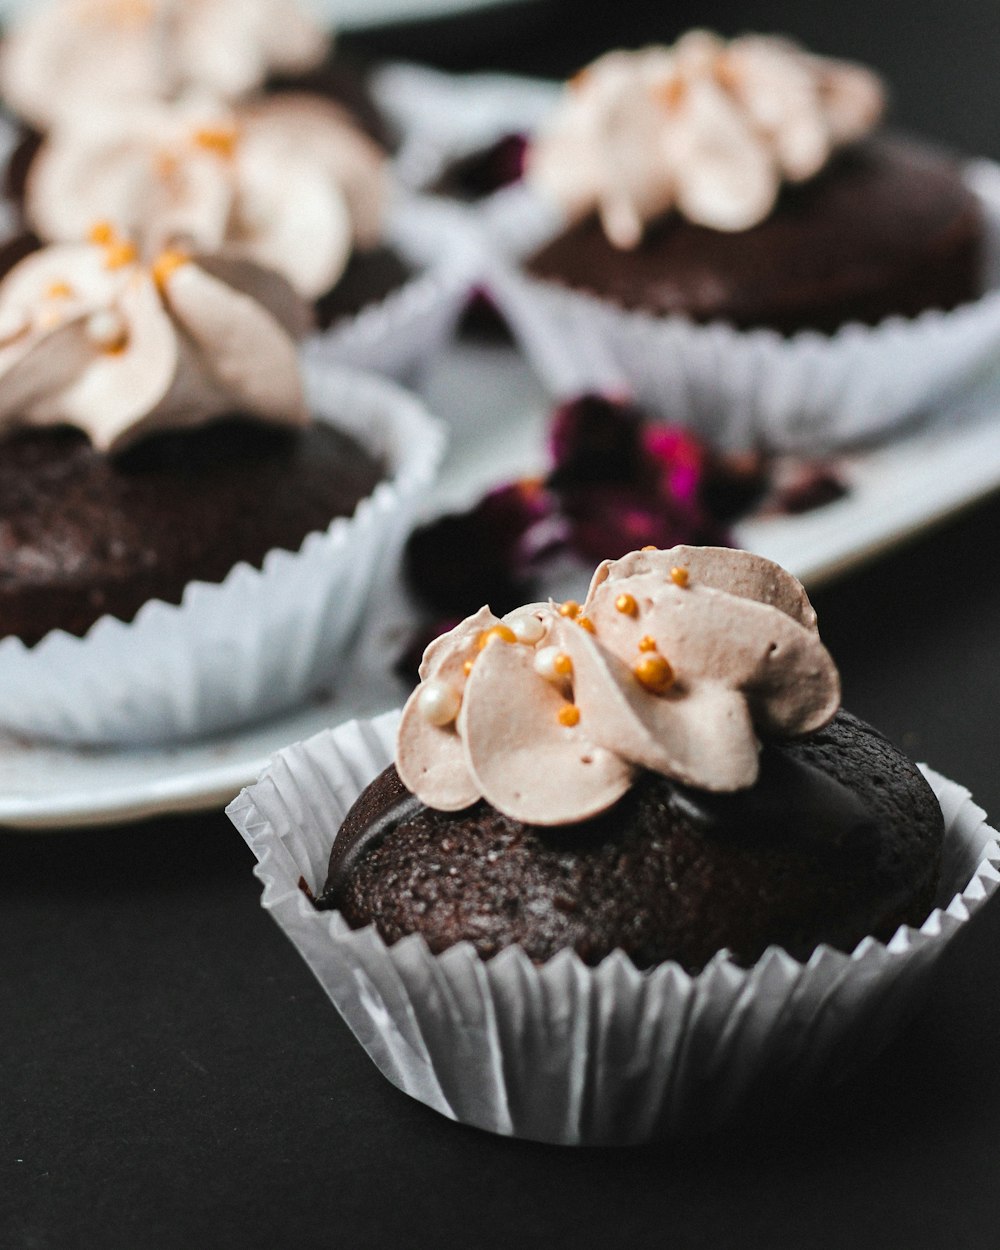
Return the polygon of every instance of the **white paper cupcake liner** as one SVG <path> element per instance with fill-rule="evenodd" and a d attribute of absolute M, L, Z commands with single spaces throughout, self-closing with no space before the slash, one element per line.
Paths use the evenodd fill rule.
<path fill-rule="evenodd" d="M 985 295 L 952 311 L 929 310 L 914 318 L 890 317 L 874 327 L 851 322 L 830 336 L 807 330 L 786 338 L 768 329 L 738 330 L 723 321 L 699 326 L 681 316 L 660 317 L 616 307 L 593 296 L 530 277 L 497 260 L 487 282 L 520 343 L 548 387 L 560 398 L 590 390 L 629 394 L 656 415 L 689 425 L 721 448 L 760 447 L 791 451 L 833 448 L 885 436 L 910 418 L 926 413 L 959 388 L 973 384 L 1000 362 L 1000 165 L 981 160 L 966 167 L 965 180 L 982 201 L 987 225 Z M 533 214 L 513 196 L 511 214 L 496 200 L 484 209 L 486 226 L 498 252 L 521 257 L 538 247 L 537 222 L 545 219 L 541 207 Z M 532 197 L 522 188 L 522 201 Z"/>
<path fill-rule="evenodd" d="M 447 210 L 401 192 L 389 213 L 385 241 L 417 270 L 400 288 L 352 316 L 339 319 L 329 328 L 312 336 L 303 347 L 307 361 L 334 363 L 406 380 L 444 348 L 474 285 L 479 266 L 475 260 L 469 226 Z"/>
<path fill-rule="evenodd" d="M 408 63 L 391 63 L 375 71 L 369 82 L 381 113 L 388 117 L 402 141 L 392 163 L 398 179 L 411 189 L 424 190 L 438 180 L 450 163 L 494 143 L 507 135 L 533 133 L 552 109 L 562 90 L 558 82 L 500 73 L 451 74 Z"/>
<path fill-rule="evenodd" d="M 416 399 L 389 382 L 337 368 L 310 368 L 307 373 L 311 405 L 316 416 L 344 430 L 387 461 L 387 476 L 349 517 L 335 519 L 326 530 L 309 534 L 298 551 L 271 550 L 259 569 L 238 563 L 221 583 L 190 582 L 178 606 L 153 599 L 144 605 L 130 624 L 105 615 L 81 638 L 56 630 L 30 649 L 12 635 L 0 641 L 0 728 L 23 735 L 89 745 L 158 744 L 215 733 L 292 708 L 319 691 L 337 690 L 338 670 L 361 625 L 373 585 L 391 576 L 416 509 L 433 479 L 445 446 L 442 427 Z"/>
<path fill-rule="evenodd" d="M 387 947 L 372 927 L 353 931 L 337 912 L 317 912 L 298 885 L 300 877 L 316 892 L 325 880 L 329 852 L 342 819 L 359 793 L 392 759 L 398 712 L 371 721 L 348 723 L 281 752 L 254 786 L 244 791 L 226 810 L 259 861 L 255 871 L 264 886 L 262 901 L 297 948 L 376 1065 L 399 1088 L 450 1118 L 501 1134 L 564 1144 L 627 1144 L 660 1135 L 710 1130 L 780 1076 L 782 1089 L 843 1073 L 878 1049 L 918 1003 L 935 962 L 954 935 L 1000 883 L 1000 846 L 964 789 L 928 771 L 947 825 L 940 904 L 918 930 L 903 926 L 887 945 L 868 937 L 849 955 L 821 946 L 804 965 L 773 947 L 750 969 L 739 968 L 721 953 L 696 977 L 669 963 L 642 974 L 620 953 L 591 969 L 568 951 L 537 967 L 516 947 L 484 962 L 467 943 L 433 956 L 418 935 Z"/>

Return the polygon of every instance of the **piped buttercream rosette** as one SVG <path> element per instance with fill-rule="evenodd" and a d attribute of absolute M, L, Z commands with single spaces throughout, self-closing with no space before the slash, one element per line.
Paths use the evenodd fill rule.
<path fill-rule="evenodd" d="M 607 53 L 571 80 L 561 103 L 528 150 L 526 174 L 574 220 L 597 212 L 610 243 L 625 249 L 637 246 L 648 224 L 673 209 L 694 223 L 723 231 L 743 231 L 767 218 L 784 182 L 802 182 L 818 174 L 838 148 L 861 139 L 880 121 L 886 100 L 879 78 L 861 66 L 811 55 L 781 37 L 748 35 L 727 42 L 706 31 L 692 31 L 670 46 Z"/>
<path fill-rule="evenodd" d="M 50 133 L 31 166 L 26 187 L 25 215 L 33 230 L 44 240 L 66 242 L 83 238 L 91 221 L 106 218 L 122 233 L 139 240 L 146 253 L 179 244 L 194 250 L 247 258 L 281 272 L 304 298 L 315 299 L 335 285 L 354 249 L 375 247 L 382 234 L 388 190 L 387 162 L 381 149 L 355 126 L 343 109 L 317 97 L 290 93 L 234 106 L 198 95 L 171 103 L 147 100 L 127 110 L 115 107 L 96 108 L 66 119 Z"/>
<path fill-rule="evenodd" d="M 39 130 L 100 104 L 171 98 L 189 88 L 204 89 L 226 99 L 236 99 L 258 88 L 270 73 L 303 73 L 320 63 L 330 43 L 327 35 L 297 0 L 198 0 L 197 4 L 171 0 L 59 0 L 34 10 L 5 38 L 0 58 L 0 91 L 11 108 Z"/>
<path fill-rule="evenodd" d="M 279 424 L 297 426 L 309 419 L 295 340 L 309 328 L 309 311 L 280 275 L 249 264 L 166 251 L 146 264 L 133 244 L 98 226 L 92 243 L 45 247 L 19 263 L 0 284 L 0 428 L 69 424 L 86 431 L 96 449 L 114 452 L 145 433 L 194 425 L 234 411 Z"/>
<path fill-rule="evenodd" d="M 482 797 L 510 817 L 541 826 L 585 820 L 609 807 L 626 792 L 639 768 L 654 770 L 685 784 L 717 792 L 751 787 L 758 775 L 759 735 L 794 737 L 818 730 L 834 716 L 840 702 L 840 677 L 817 632 L 815 615 L 799 582 L 775 564 L 750 553 L 720 548 L 680 547 L 637 552 L 598 567 L 584 604 L 534 604 L 498 619 L 485 607 L 427 648 L 420 671 L 421 682 L 404 707 L 397 744 L 397 767 L 403 783 L 429 807 L 458 811 Z"/>

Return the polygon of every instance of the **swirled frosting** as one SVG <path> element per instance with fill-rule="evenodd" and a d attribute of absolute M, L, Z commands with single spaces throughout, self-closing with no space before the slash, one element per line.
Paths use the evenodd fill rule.
<path fill-rule="evenodd" d="M 48 241 L 79 241 L 93 220 L 109 219 L 120 232 L 139 241 L 145 253 L 171 246 L 246 258 L 281 272 L 305 298 L 315 299 L 336 284 L 355 246 L 365 250 L 378 243 L 387 191 L 386 159 L 377 145 L 354 126 L 345 112 L 330 102 L 304 95 L 281 95 L 234 107 L 200 97 L 89 111 L 54 128 L 30 168 L 24 210 L 33 229 Z"/>
<path fill-rule="evenodd" d="M 721 548 L 677 547 L 669 550 L 645 550 L 599 565 L 584 604 L 533 604 L 499 620 L 486 608 L 428 646 L 420 669 L 421 682 L 404 707 L 395 758 L 401 781 L 427 806 L 458 811 L 482 797 L 506 815 L 532 824 L 553 825 L 585 820 L 609 807 L 626 792 L 640 767 L 710 792 L 749 788 L 758 777 L 759 735 L 799 736 L 828 724 L 840 703 L 838 671 L 818 636 L 815 614 L 799 582 L 777 565 L 750 553 Z"/>
<path fill-rule="evenodd" d="M 145 265 L 135 247 L 100 229 L 101 242 L 47 247 L 23 259 L 0 283 L 0 432 L 19 426 L 69 424 L 84 430 L 99 450 L 117 450 L 146 432 L 197 425 L 219 415 L 236 412 L 279 424 L 300 425 L 308 418 L 295 340 L 308 326 L 308 310 L 281 277 L 245 262 L 229 262 L 166 252 Z"/>
<path fill-rule="evenodd" d="M 837 149 L 860 139 L 876 125 L 884 111 L 884 91 L 877 77 L 861 66 L 811 55 L 782 38 L 750 35 L 727 42 L 708 32 L 694 30 L 671 46 L 612 52 L 600 58 L 570 81 L 561 104 L 527 153 L 527 175 L 574 220 L 597 212 L 610 243 L 624 249 L 637 246 L 648 224 L 673 209 L 692 222 L 721 231 L 744 231 L 768 217 L 784 182 L 799 183 L 817 175 Z"/>
<path fill-rule="evenodd" d="M 295 0 L 59 0 L 32 11 L 4 40 L 0 64 L 0 91 L 9 107 L 43 131 L 60 118 L 75 116 L 97 104 L 172 97 L 189 88 L 204 89 L 231 100 L 258 88 L 271 72 L 298 73 L 316 66 L 326 53 L 328 37 Z"/>

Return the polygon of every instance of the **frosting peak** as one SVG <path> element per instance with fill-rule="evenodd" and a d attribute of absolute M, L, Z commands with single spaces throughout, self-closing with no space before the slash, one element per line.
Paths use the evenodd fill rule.
<path fill-rule="evenodd" d="M 775 564 L 750 553 L 721 548 L 678 547 L 634 553 L 598 568 L 584 604 L 533 604 L 498 620 L 486 607 L 429 646 L 420 669 L 421 682 L 404 707 L 397 745 L 397 769 L 404 784 L 428 806 L 456 811 L 483 797 L 508 816 L 533 824 L 554 825 L 588 819 L 622 797 L 640 766 L 710 792 L 751 787 L 758 775 L 759 735 L 798 736 L 821 728 L 835 715 L 841 695 L 837 671 L 816 630 L 815 615 L 799 582 Z"/>
<path fill-rule="evenodd" d="M 65 121 L 50 133 L 29 170 L 25 209 L 30 226 L 47 241 L 77 241 L 96 217 L 106 218 L 150 252 L 180 243 L 194 250 L 247 258 L 281 272 L 304 298 L 315 299 L 336 284 L 354 246 L 369 248 L 378 242 L 387 188 L 386 163 L 381 150 L 334 104 L 307 95 L 282 95 L 235 107 L 198 95 L 172 103 L 147 101 L 125 109 L 104 107 Z"/>
<path fill-rule="evenodd" d="M 11 108 L 43 131 L 60 118 L 72 117 L 96 104 L 172 97 L 189 88 L 204 89 L 231 100 L 258 88 L 271 72 L 299 73 L 316 66 L 327 51 L 328 38 L 296 0 L 55 0 L 27 16 L 5 40 L 0 58 L 0 91 Z"/>
<path fill-rule="evenodd" d="M 727 42 L 705 31 L 692 31 L 672 46 L 607 53 L 571 80 L 560 106 L 528 152 L 528 175 L 574 219 L 597 211 L 610 242 L 624 249 L 638 245 L 646 225 L 673 208 L 694 223 L 722 231 L 743 231 L 765 219 L 773 208 L 783 181 L 802 182 L 819 173 L 837 148 L 859 140 L 877 124 L 884 110 L 884 91 L 876 76 L 861 66 L 811 55 L 781 37 L 748 35 Z"/>
<path fill-rule="evenodd" d="M 72 424 L 85 431 L 99 450 L 118 450 L 142 434 L 161 429 L 188 427 L 236 411 L 281 424 L 302 425 L 307 415 L 295 339 L 308 325 L 308 312 L 280 276 L 248 265 L 167 252 L 144 264 L 137 248 L 105 226 L 95 230 L 93 243 L 50 247 L 27 256 L 0 283 L 0 431 L 20 425 Z"/>

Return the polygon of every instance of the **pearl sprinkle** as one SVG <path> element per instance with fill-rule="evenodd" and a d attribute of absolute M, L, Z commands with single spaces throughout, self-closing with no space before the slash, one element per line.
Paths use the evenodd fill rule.
<path fill-rule="evenodd" d="M 532 646 L 540 642 L 545 633 L 545 625 L 536 617 L 529 614 L 511 616 L 506 623 L 514 635 L 518 643 Z"/>
<path fill-rule="evenodd" d="M 442 728 L 455 721 L 461 705 L 461 695 L 454 687 L 440 680 L 432 680 L 424 683 L 418 697 L 418 707 L 423 718 L 430 724 Z"/>
<path fill-rule="evenodd" d="M 549 646 L 537 651 L 534 660 L 534 668 L 537 674 L 546 680 L 554 683 L 558 683 L 572 675 L 572 660 L 556 646 Z"/>
<path fill-rule="evenodd" d="M 84 327 L 86 336 L 91 343 L 102 351 L 112 353 L 120 351 L 126 342 L 128 330 L 127 323 L 120 313 L 111 309 L 96 312 L 88 317 Z"/>

